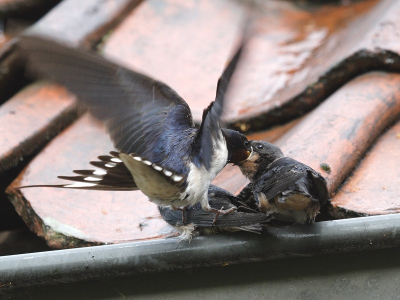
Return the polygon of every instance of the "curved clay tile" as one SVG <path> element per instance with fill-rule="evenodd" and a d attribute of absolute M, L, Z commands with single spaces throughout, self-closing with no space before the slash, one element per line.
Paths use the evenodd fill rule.
<path fill-rule="evenodd" d="M 332 196 L 386 127 L 399 118 L 400 108 L 400 75 L 384 72 L 368 73 L 355 78 L 359 74 L 378 69 L 389 71 L 399 70 L 400 41 L 398 34 L 400 5 L 399 1 L 384 1 L 368 0 L 342 5 L 299 6 L 287 1 L 269 1 L 256 8 L 253 21 L 254 35 L 247 45 L 243 60 L 233 81 L 235 85 L 230 91 L 229 111 L 226 116 L 228 123 L 244 131 L 266 130 L 270 126 L 303 114 L 324 100 L 324 102 L 301 119 L 267 132 L 258 132 L 249 138 L 276 141 L 285 154 L 311 166 L 326 178 Z M 82 119 L 53 140 L 25 170 L 8 190 L 16 208 L 30 228 L 46 239 L 48 244 L 56 248 L 129 241 L 159 237 L 171 233 L 159 216 L 156 207 L 139 192 L 115 192 L 69 191 L 47 188 L 27 189 L 17 192 L 13 188 L 26 184 L 54 184 L 57 175 L 68 175 L 71 170 L 85 168 L 89 161 L 113 149 L 103 130 L 90 120 Z M 217 80 L 235 44 L 245 9 L 238 3 L 225 0 L 206 2 L 155 0 L 144 2 L 125 18 L 104 44 L 104 54 L 168 83 L 187 100 L 198 118 L 205 107 L 214 99 Z M 350 186 L 374 185 L 366 175 L 371 172 L 368 166 L 381 165 L 373 149 L 341 192 L 332 199 L 334 217 L 346 217 L 350 215 L 376 214 L 367 209 L 371 202 L 360 208 L 360 192 L 349 194 Z M 213 182 L 235 193 L 248 183 L 237 167 L 226 168 Z M 98 30 L 86 30 L 82 24 L 66 34 L 76 45 L 88 40 Z M 27 135 L 37 139 L 33 132 L 34 125 L 28 115 L 19 110 L 18 114 L 28 120 L 17 139 L 24 148 Z M 35 30 L 43 30 L 46 19 L 52 32 L 59 26 L 63 30 L 68 25 L 58 21 L 55 14 L 44 18 Z M 57 105 L 52 114 L 44 117 L 48 120 L 42 131 L 54 125 L 53 119 L 60 115 L 61 107 Z M 108 14 L 104 22 L 100 22 L 101 12 L 92 21 L 96 24 L 113 23 L 120 14 Z M 376 212 L 394 211 L 395 204 L 385 200 Z M 17 142 L 5 144 L 3 154 L 14 151 Z M 329 165 L 330 173 L 325 172 L 321 167 L 321 163 Z M 15 97 L 35 90 L 35 85 Z M 84 14 L 76 17 L 85 25 Z M 59 88 L 56 98 L 66 93 Z M 391 185 L 384 186 L 389 190 L 396 192 Z M 35 110 L 35 116 L 41 115 L 41 110 Z M 35 91 L 31 99 L 41 94 Z M 56 13 L 62 15 L 62 9 Z"/>
<path fill-rule="evenodd" d="M 67 248 L 108 243 L 118 243 L 165 236 L 171 233 L 171 228 L 161 219 L 156 205 L 149 202 L 145 196 L 139 191 L 118 191 L 114 192 L 79 190 L 72 190 L 52 188 L 28 188 L 17 191 L 12 188 L 26 185 L 47 183 L 56 184 L 64 181 L 57 179 L 57 175 L 72 175 L 72 170 L 81 169 L 95 169 L 88 162 L 97 160 L 97 156 L 107 154 L 113 147 L 102 126 L 86 115 L 56 138 L 34 159 L 7 190 L 11 195 L 10 199 L 30 229 L 45 239 L 52 248 Z"/>
<path fill-rule="evenodd" d="M 72 115 L 75 108 L 74 95 L 67 96 L 63 89 L 56 93 L 54 84 L 34 84 L 12 98 L 0 109 L 2 110 L 0 124 L 7 124 L 12 121 L 12 126 L 2 126 L 2 147 L 0 151 L 0 173 L 16 166 L 22 160 L 42 147 L 49 140 L 60 132 L 76 118 Z M 30 30 L 83 47 L 89 48 L 92 42 L 98 39 L 113 26 L 117 24 L 120 17 L 131 10 L 139 2 L 135 1 L 123 0 L 103 5 L 97 1 L 86 1 L 77 5 L 76 1 L 64 1 L 34 25 Z M 20 88 L 23 83 L 23 72 L 19 71 L 20 67 L 18 56 L 13 52 L 14 47 L 12 43 L 4 45 L 0 52 L 0 100 L 7 94 L 16 92 L 14 88 Z M 30 110 L 24 109 L 33 105 L 40 106 L 42 101 L 49 101 L 54 98 L 54 103 L 44 106 L 43 112 L 40 108 Z M 41 5 L 40 1 L 22 1 L 13 4 L 17 6 Z M 18 106 L 22 107 L 15 116 L 7 116 L 7 110 L 12 110 Z M 19 9 L 6 2 L 0 3 L 0 7 L 10 7 L 10 9 Z"/>
<path fill-rule="evenodd" d="M 381 136 L 358 166 L 354 172 L 331 202 L 332 206 L 330 213 L 334 218 L 346 218 L 356 216 L 391 214 L 400 212 L 400 203 L 399 199 L 400 193 L 400 150 L 400 122 L 398 122 Z"/>

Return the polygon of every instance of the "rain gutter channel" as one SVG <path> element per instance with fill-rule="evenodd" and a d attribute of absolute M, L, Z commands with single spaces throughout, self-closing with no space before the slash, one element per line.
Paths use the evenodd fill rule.
<path fill-rule="evenodd" d="M 278 228 L 269 228 L 267 233 L 260 235 L 245 233 L 224 234 L 194 237 L 190 244 L 180 241 L 176 238 L 79 248 L 0 257 L 0 288 L 11 288 L 70 282 L 77 282 L 88 279 L 106 278 L 133 274 L 143 272 L 153 272 L 187 268 L 250 262 L 284 258 L 336 253 L 379 249 L 396 247 L 400 246 L 400 214 L 394 214 L 320 222 L 308 226 L 296 225 Z"/>

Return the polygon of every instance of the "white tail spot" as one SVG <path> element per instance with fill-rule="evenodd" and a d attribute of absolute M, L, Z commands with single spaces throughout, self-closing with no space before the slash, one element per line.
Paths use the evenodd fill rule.
<path fill-rule="evenodd" d="M 122 160 L 118 158 L 111 158 L 111 161 L 114 162 L 118 163 L 122 163 Z"/>
<path fill-rule="evenodd" d="M 78 182 L 73 184 L 63 186 L 66 188 L 70 188 L 85 187 L 92 187 L 98 185 L 95 183 L 88 183 L 82 182 Z"/>
<path fill-rule="evenodd" d="M 170 177 L 173 173 L 170 171 L 164 169 L 163 172 L 166 176 Z"/>
<path fill-rule="evenodd" d="M 160 171 L 162 171 L 163 168 L 157 165 L 153 164 L 152 166 L 155 170 Z"/>
<path fill-rule="evenodd" d="M 151 165 L 153 164 L 149 161 L 147 160 L 144 160 L 143 163 L 150 166 Z"/>
<path fill-rule="evenodd" d="M 134 159 L 138 161 L 142 161 L 141 157 L 135 156 L 133 156 L 133 160 Z"/>
<path fill-rule="evenodd" d="M 105 166 L 111 168 L 116 166 L 118 164 L 110 162 L 106 164 L 105 165 Z"/>
<path fill-rule="evenodd" d="M 93 172 L 93 175 L 105 175 L 108 173 L 106 171 L 102 170 L 97 170 Z"/>
<path fill-rule="evenodd" d="M 98 177 L 89 176 L 89 177 L 84 178 L 84 180 L 89 181 L 100 181 L 103 179 Z"/>
<path fill-rule="evenodd" d="M 178 182 L 184 178 L 181 176 L 175 175 L 172 177 L 173 181 Z"/>

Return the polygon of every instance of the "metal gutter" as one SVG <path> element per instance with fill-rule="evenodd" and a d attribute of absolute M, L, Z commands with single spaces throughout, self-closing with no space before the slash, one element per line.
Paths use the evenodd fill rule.
<path fill-rule="evenodd" d="M 17 287 L 39 285 L 53 283 L 77 282 L 87 279 L 112 277 L 150 271 L 161 271 L 202 266 L 207 266 L 303 256 L 387 248 L 400 246 L 400 214 L 388 215 L 320 222 L 312 225 L 305 226 L 297 225 L 279 228 L 269 228 L 268 232 L 262 235 L 243 233 L 225 234 L 195 237 L 190 244 L 186 242 L 180 242 L 176 238 L 100 246 L 0 257 L 0 287 Z"/>

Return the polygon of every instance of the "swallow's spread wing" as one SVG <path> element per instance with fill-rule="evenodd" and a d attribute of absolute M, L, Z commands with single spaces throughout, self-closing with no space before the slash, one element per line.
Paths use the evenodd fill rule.
<path fill-rule="evenodd" d="M 221 76 L 218 81 L 215 101 L 210 104 L 209 107 L 204 110 L 201 126 L 197 134 L 195 142 L 197 145 L 196 150 L 201 152 L 199 156 L 207 170 L 210 168 L 210 164 L 214 149 L 213 144 L 213 140 L 217 140 L 220 138 L 221 130 L 221 117 L 224 105 L 224 98 L 230 81 L 241 55 L 244 44 L 242 43 Z M 200 162 L 194 162 L 199 166 Z"/>
<path fill-rule="evenodd" d="M 172 152 L 177 150 L 168 141 L 173 140 L 170 136 L 179 136 L 184 132 L 188 135 L 196 130 L 193 123 L 191 112 L 186 102 L 173 90 L 163 83 L 113 63 L 97 55 L 63 45 L 43 37 L 28 35 L 23 35 L 18 44 L 28 58 L 28 62 L 35 70 L 58 83 L 62 84 L 78 97 L 81 103 L 85 104 L 93 115 L 104 122 L 116 148 L 126 153 L 135 153 L 141 156 L 145 153 L 146 157 L 155 163 L 160 163 Z M 168 121 L 174 119 L 173 123 Z"/>

